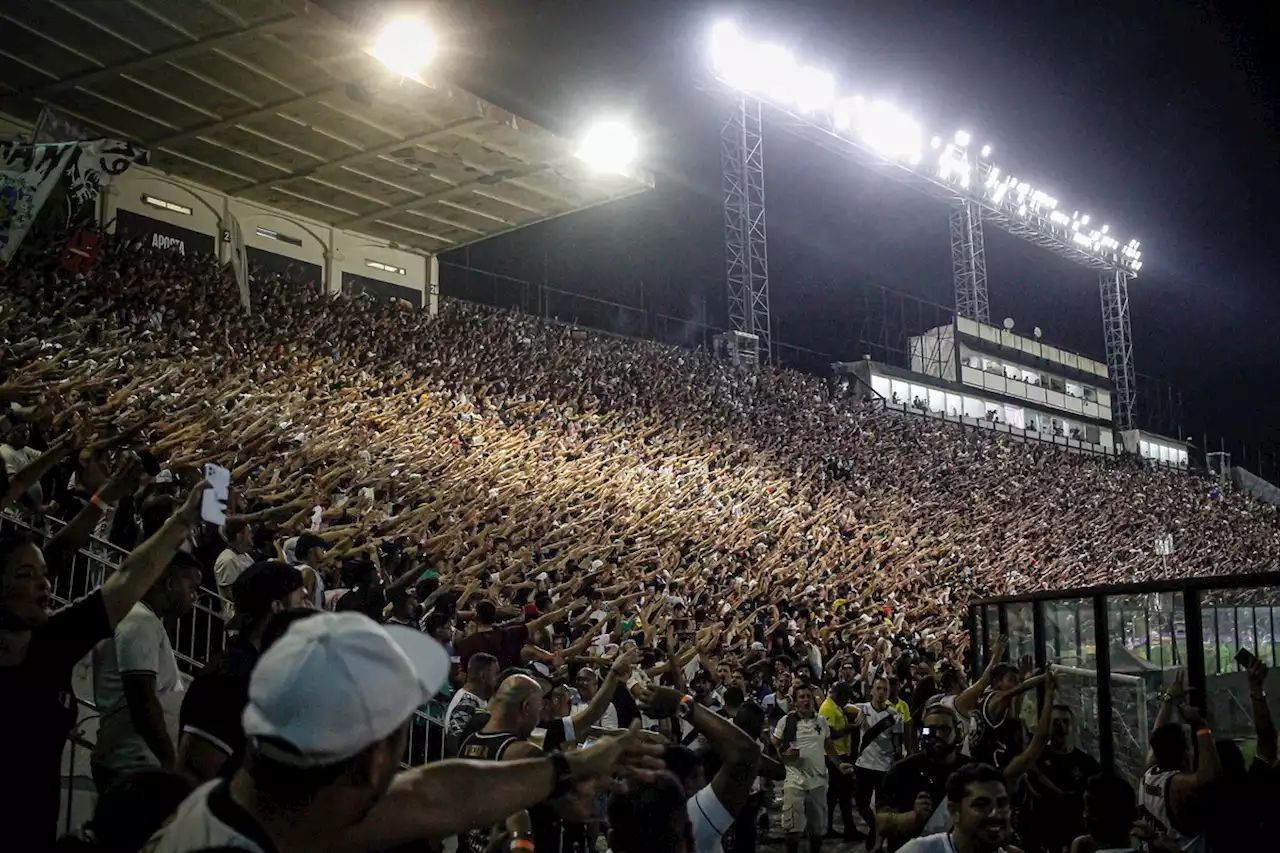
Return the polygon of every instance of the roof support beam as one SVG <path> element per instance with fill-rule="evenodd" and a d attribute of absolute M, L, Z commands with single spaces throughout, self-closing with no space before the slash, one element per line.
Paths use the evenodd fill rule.
<path fill-rule="evenodd" d="M 271 179 L 237 190 L 237 196 L 283 183 L 340 170 L 349 165 L 376 158 L 406 146 L 413 146 L 438 137 L 447 135 L 465 127 L 481 124 L 483 120 L 479 118 L 468 118 L 437 128 L 358 151 L 352 154 L 326 162 L 306 170 L 300 170 L 291 175 Z"/>
<path fill-rule="evenodd" d="M 335 223 L 336 227 L 349 228 L 377 220 L 425 205 L 444 200 L 463 196 L 479 191 L 486 187 L 500 184 L 503 180 L 524 178 L 545 171 L 551 167 L 550 162 L 513 170 L 503 175 L 485 175 L 475 180 L 459 184 L 400 203 L 378 211 Z M 497 201 L 503 201 L 496 196 Z"/>
<path fill-rule="evenodd" d="M 273 115 L 283 110 L 301 106 L 341 94 L 346 90 L 344 85 L 330 87 L 298 97 L 291 97 L 190 128 L 162 137 L 143 141 L 146 146 L 167 146 L 204 135 L 213 133 L 245 123 Z"/>
<path fill-rule="evenodd" d="M 198 42 L 182 45 L 145 56 L 72 75 L 52 83 L 17 93 L 23 97 L 43 98 L 53 94 L 86 86 L 124 74 L 205 52 L 215 47 L 223 46 L 249 35 L 275 30 L 295 19 L 293 15 L 283 15 L 252 26 L 223 32 Z"/>

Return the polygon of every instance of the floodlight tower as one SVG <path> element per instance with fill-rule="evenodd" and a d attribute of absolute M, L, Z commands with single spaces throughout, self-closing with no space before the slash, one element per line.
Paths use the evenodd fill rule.
<path fill-rule="evenodd" d="M 734 330 L 757 336 L 759 348 L 759 361 L 768 364 L 772 357 L 764 185 L 762 107 L 758 99 L 740 93 L 732 107 L 721 132 L 724 203 L 726 276 L 730 320 Z"/>
<path fill-rule="evenodd" d="M 768 294 L 761 138 L 762 111 L 780 129 L 945 203 L 949 210 L 956 314 L 990 325 L 983 227 L 987 223 L 1099 274 L 1107 362 L 1115 388 L 1111 409 L 1116 424 L 1123 430 L 1134 428 L 1136 387 L 1127 285 L 1144 266 L 1139 240 L 1120 241 L 1106 224 L 1091 224 L 1091 216 L 1078 210 L 1068 214 L 1053 195 L 1007 173 L 991 162 L 991 145 L 976 146 L 967 130 L 929 139 L 915 118 L 881 98 L 842 95 L 831 73 L 800 63 L 788 49 L 744 36 L 732 22 L 720 22 L 711 30 L 711 71 L 722 93 L 732 93 L 735 110 L 722 134 L 730 311 L 736 329 L 755 333 L 768 348 Z"/>
<path fill-rule="evenodd" d="M 1128 283 L 1131 276 L 1121 269 L 1110 269 L 1100 272 L 1100 294 L 1108 372 L 1114 385 L 1112 396 L 1112 410 L 1116 426 L 1121 430 L 1135 429 L 1136 382 L 1134 365 L 1128 289 Z"/>
<path fill-rule="evenodd" d="M 981 212 L 981 206 L 967 199 L 959 199 L 952 208 L 950 214 L 951 251 L 953 264 L 953 282 L 955 294 L 955 310 L 958 315 L 990 326 L 990 313 L 987 289 L 987 274 Z"/>

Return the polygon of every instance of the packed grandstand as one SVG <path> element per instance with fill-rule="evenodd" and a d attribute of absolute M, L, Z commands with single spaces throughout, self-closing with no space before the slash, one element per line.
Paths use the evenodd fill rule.
<path fill-rule="evenodd" d="M 132 577 L 137 607 L 173 617 L 192 601 L 176 593 L 175 573 L 197 569 L 209 597 L 219 592 L 243 612 L 228 650 L 262 649 L 262 619 L 289 603 L 364 614 L 387 624 L 420 628 L 451 649 L 449 751 L 474 758 L 501 758 L 492 730 L 572 744 L 591 728 L 683 717 L 667 736 L 707 749 L 706 763 L 779 779 L 788 841 L 828 829 L 827 802 L 815 812 L 816 775 L 847 840 L 893 846 L 948 824 L 942 804 L 956 760 L 928 752 L 951 720 L 953 750 L 1001 764 L 1010 788 L 1042 756 L 1053 710 L 1051 677 L 1006 664 L 969 686 L 963 676 L 965 603 L 973 596 L 1165 577 L 1250 572 L 1275 567 L 1280 548 L 1275 509 L 1192 474 L 1081 455 L 979 429 L 897 414 L 860 398 L 832 396 L 825 381 L 780 369 L 741 370 L 704 352 L 593 334 L 527 316 L 444 299 L 436 317 L 393 301 L 325 294 L 316 280 L 257 279 L 250 313 L 241 310 L 233 277 L 213 260 L 109 237 L 99 265 L 76 275 L 59 268 L 55 254 L 28 251 L 1 272 L 7 510 L 39 530 L 52 519 L 76 520 L 45 546 L 50 575 L 92 530 L 127 552 L 102 630 L 126 618 L 110 609 Z M 662 809 L 661 783 L 642 755 L 599 757 L 599 743 L 582 778 L 628 770 L 652 799 L 620 797 L 582 823 L 532 810 L 532 829 L 501 811 L 426 816 L 359 849 L 384 850 L 412 837 L 498 824 L 493 837 L 519 851 L 556 844 L 565 850 L 603 841 L 601 820 L 613 826 L 613 850 L 668 849 L 675 841 L 639 832 Z M 104 789 L 140 768 L 184 771 L 184 784 L 215 777 L 247 759 L 249 776 L 270 777 L 241 706 L 263 700 L 245 673 L 236 746 L 189 721 L 225 704 L 208 682 L 180 702 L 184 726 L 123 759 L 95 751 L 94 780 Z M 714 786 L 714 804 L 685 778 L 696 849 L 753 849 L 761 787 Z M 30 549 L 5 539 L 5 648 L 42 631 L 40 616 L 22 615 L 23 589 L 44 609 L 48 592 L 30 592 Z M 1054 799 L 1023 800 L 1014 822 L 1025 850 L 1054 850 L 1084 831 L 1077 778 L 1068 817 L 1037 831 Z M 228 525 L 196 523 L 190 494 L 208 461 L 233 469 Z M 1048 685 L 1035 736 L 993 724 L 989 700 Z M 17 668 L 4 670 L 6 749 L 30 717 L 8 697 L 24 694 Z M 199 850 L 180 828 L 200 821 L 187 803 L 154 850 Z M 52 837 L 52 819 L 34 784 L 35 802 L 9 816 L 36 819 L 30 850 Z M 930 755 L 944 767 L 917 791 L 896 770 Z M 489 804 L 520 813 L 548 793 L 531 782 L 525 796 Z M 833 737 L 824 762 L 823 738 L 839 728 L 864 735 L 860 751 Z M 986 768 L 959 775 L 961 797 L 989 782 Z M 148 832 L 172 810 L 154 789 L 140 787 L 156 812 Z M 127 672 L 119 627 L 113 653 L 95 664 Z M 244 576 L 277 591 L 266 612 Z M 125 729 L 147 727 L 117 695 Z M 202 764 L 200 734 L 226 751 Z M 1177 820 L 1187 838 L 1205 823 L 1183 812 Z M 488 832 L 460 836 L 469 849 L 485 850 Z M 206 843 L 268 850 L 213 833 Z M 1157 554 L 1154 541 L 1172 533 L 1173 554 Z M 110 704 L 111 687 L 95 682 L 95 699 Z M 617 837 L 629 825 L 647 847 Z M 798 771 L 802 799 L 788 801 Z M 353 629 L 334 622 L 330 639 Z M 689 690 L 697 711 L 677 702 Z"/>

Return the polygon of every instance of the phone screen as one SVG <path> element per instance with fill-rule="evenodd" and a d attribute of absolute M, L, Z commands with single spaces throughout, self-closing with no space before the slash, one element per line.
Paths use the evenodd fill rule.
<path fill-rule="evenodd" d="M 205 478 L 210 483 L 210 488 L 206 489 L 202 496 L 201 516 L 204 521 L 212 524 L 221 525 L 226 522 L 226 508 L 229 495 L 230 475 L 230 470 L 213 463 L 206 463 L 204 470 Z"/>
<path fill-rule="evenodd" d="M 1236 662 L 1240 669 L 1249 669 L 1257 658 L 1248 648 L 1240 648 L 1235 658 Z"/>

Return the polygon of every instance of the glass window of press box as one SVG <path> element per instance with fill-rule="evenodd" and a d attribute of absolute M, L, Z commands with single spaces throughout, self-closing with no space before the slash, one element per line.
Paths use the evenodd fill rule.
<path fill-rule="evenodd" d="M 1012 662 L 1029 655 L 1038 667 L 1051 665 L 1059 682 L 1057 701 L 1073 709 L 1075 745 L 1135 783 L 1143 772 L 1149 737 L 1160 711 L 1162 696 L 1182 670 L 1191 701 L 1202 709 L 1218 741 L 1233 741 L 1249 763 L 1256 752 L 1256 737 L 1243 649 L 1274 669 L 1280 661 L 1280 573 L 1169 581 L 1030 594 L 985 600 L 970 604 L 969 627 L 973 648 L 968 660 L 975 679 L 986 663 L 994 639 L 1002 633 L 1008 637 L 1007 659 Z M 1280 721 L 1280 676 L 1273 672 L 1267 681 L 1272 718 Z M 1022 702 L 1021 714 L 1028 726 L 1034 725 L 1038 702 Z"/>

